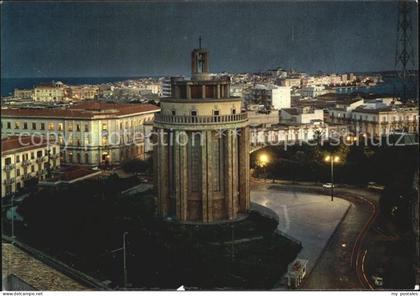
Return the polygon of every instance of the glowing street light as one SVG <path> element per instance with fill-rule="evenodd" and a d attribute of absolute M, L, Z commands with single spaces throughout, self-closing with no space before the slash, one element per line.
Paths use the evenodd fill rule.
<path fill-rule="evenodd" d="M 265 170 L 266 167 L 269 162 L 269 156 L 266 154 L 260 154 L 258 157 L 257 161 L 257 165 L 260 167 L 264 169 L 264 174 L 266 173 Z"/>
<path fill-rule="evenodd" d="M 261 154 L 259 157 L 259 165 L 262 167 L 266 166 L 268 164 L 269 160 L 269 158 L 267 154 Z"/>
<path fill-rule="evenodd" d="M 335 156 L 331 154 L 331 155 L 326 156 L 324 160 L 328 163 L 328 162 L 330 163 L 331 171 L 331 201 L 333 201 L 334 191 L 334 163 L 338 163 L 340 160 L 339 156 Z"/>

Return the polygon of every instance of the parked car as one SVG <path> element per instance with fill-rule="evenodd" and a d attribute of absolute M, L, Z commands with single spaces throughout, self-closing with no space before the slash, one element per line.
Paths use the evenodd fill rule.
<path fill-rule="evenodd" d="M 379 266 L 381 267 L 377 267 L 374 274 L 373 273 L 372 278 L 374 282 L 374 284 L 378 287 L 382 287 L 383 285 L 383 277 L 384 271 L 383 267 Z"/>
<path fill-rule="evenodd" d="M 336 186 L 331 183 L 326 183 L 321 186 L 324 188 L 336 188 L 334 187 Z"/>

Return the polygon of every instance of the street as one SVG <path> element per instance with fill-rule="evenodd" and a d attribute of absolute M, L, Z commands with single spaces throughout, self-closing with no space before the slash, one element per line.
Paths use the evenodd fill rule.
<path fill-rule="evenodd" d="M 311 272 L 331 236 L 350 207 L 350 203 L 342 199 L 337 199 L 331 202 L 328 195 L 297 192 L 292 190 L 288 191 L 284 191 L 282 187 L 278 185 L 260 185 L 250 193 L 252 201 L 258 203 L 271 209 L 279 215 L 279 222 L 278 229 L 290 236 L 302 242 L 303 248 L 299 254 L 299 258 L 309 259 L 307 267 L 308 272 Z"/>
<path fill-rule="evenodd" d="M 328 238 L 323 238 L 324 244 L 318 243 L 322 248 L 312 265 L 308 267 L 309 274 L 303 284 L 302 289 L 374 289 L 365 269 L 366 253 L 366 243 L 372 234 L 368 228 L 375 219 L 377 214 L 376 206 L 380 195 L 376 193 L 361 189 L 349 188 L 337 188 L 336 193 L 336 198 L 333 203 L 339 201 L 352 203 L 342 221 L 336 221 L 337 228 L 329 233 Z M 327 198 L 322 188 L 312 184 L 297 185 L 285 184 L 279 185 L 267 184 L 263 185 L 259 184 L 255 186 L 256 193 L 263 188 L 271 193 L 267 195 L 270 201 L 266 206 L 271 207 L 282 204 L 287 200 L 288 196 L 295 196 L 301 199 L 314 197 Z M 311 216 L 307 215 L 306 211 L 298 211 L 294 214 L 301 219 L 310 219 L 312 223 L 309 228 L 305 223 L 299 225 L 302 233 L 321 232 L 324 226 Z M 327 210 L 314 207 L 319 216 L 325 215 Z M 305 237 L 302 241 L 303 249 L 299 257 L 304 257 L 305 251 Z M 253 191 L 251 197 L 257 199 L 253 201 L 259 202 Z M 288 234 L 300 240 L 289 230 Z M 306 243 L 312 243 L 309 238 Z M 281 202 L 272 202 L 276 200 L 281 200 Z M 308 248 L 315 248 L 311 244 Z"/>

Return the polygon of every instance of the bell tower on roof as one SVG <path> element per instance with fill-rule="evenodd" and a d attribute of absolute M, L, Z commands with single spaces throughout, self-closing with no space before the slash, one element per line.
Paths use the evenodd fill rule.
<path fill-rule="evenodd" d="M 201 44 L 202 40 L 200 35 L 199 40 L 199 47 L 193 50 L 191 54 L 191 66 L 192 80 L 206 80 L 210 79 L 209 71 L 208 56 L 208 50 L 204 48 L 202 48 Z"/>

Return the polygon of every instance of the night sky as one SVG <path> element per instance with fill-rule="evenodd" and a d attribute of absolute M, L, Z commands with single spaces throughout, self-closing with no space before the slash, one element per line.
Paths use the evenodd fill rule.
<path fill-rule="evenodd" d="M 39 3 L 3 2 L 1 24 L 1 69 L 3 77 L 102 77 L 189 74 L 190 49 L 197 47 L 199 34 L 203 39 L 203 46 L 210 50 L 210 71 L 246 72 L 262 70 L 279 66 L 310 72 L 324 71 L 333 72 L 393 70 L 396 44 L 397 3 L 393 1 L 383 2 L 340 1 L 330 2 L 232 2 L 213 1 L 201 2 L 190 2 L 170 3 L 122 2 L 90 3 L 73 2 L 69 3 L 45 2 Z M 413 2 L 413 13 L 416 6 Z"/>

